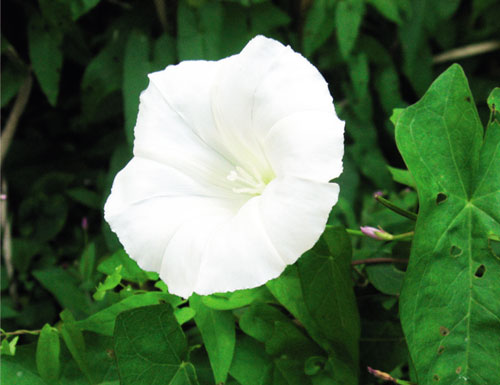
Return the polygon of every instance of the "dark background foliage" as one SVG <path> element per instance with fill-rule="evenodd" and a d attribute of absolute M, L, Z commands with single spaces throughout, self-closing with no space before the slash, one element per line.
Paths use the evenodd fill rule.
<path fill-rule="evenodd" d="M 346 122 L 346 149 L 340 199 L 332 213 L 330 223 L 357 229 L 361 225 L 381 226 L 390 232 L 402 233 L 411 229 L 411 222 L 380 207 L 371 196 L 377 189 L 404 208 L 416 211 L 417 193 L 395 182 L 388 167 L 405 168 L 394 142 L 394 127 L 389 119 L 394 108 L 403 108 L 419 100 L 434 78 L 453 62 L 459 62 L 467 74 L 483 123 L 489 113 L 485 100 L 500 76 L 498 50 L 470 54 L 452 49 L 495 40 L 500 36 L 500 4 L 494 0 L 411 1 L 407 0 L 272 0 L 165 0 L 41 0 L 37 1 L 3 0 L 2 5 L 2 193 L 8 196 L 2 203 L 2 330 L 39 329 L 46 323 L 57 324 L 61 309 L 69 309 L 78 321 L 126 296 L 117 289 L 100 302 L 91 300 L 97 284 L 114 271 L 101 263 L 120 252 L 121 246 L 102 218 L 102 208 L 116 172 L 130 159 L 139 94 L 147 85 L 147 74 L 183 60 L 198 59 L 215 60 L 239 52 L 250 38 L 260 33 L 290 45 L 316 65 L 328 82 L 338 113 Z M 377 265 L 354 265 L 352 274 L 361 320 L 361 383 L 370 384 L 376 381 L 363 370 L 368 365 L 406 378 L 409 374 L 407 349 L 399 324 L 397 304 L 405 263 Z M 384 244 L 370 239 L 354 240 L 353 260 L 377 257 L 409 258 L 408 243 Z M 123 278 L 123 291 L 152 290 L 154 275 L 141 280 Z M 23 96 L 29 99 L 10 140 L 6 138 L 7 126 Z M 28 344 L 37 338 L 24 334 L 18 344 Z M 193 325 L 186 323 L 187 334 Z"/>

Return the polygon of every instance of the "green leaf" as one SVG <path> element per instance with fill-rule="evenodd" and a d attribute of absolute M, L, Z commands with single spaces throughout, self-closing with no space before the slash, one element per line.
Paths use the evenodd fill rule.
<path fill-rule="evenodd" d="M 383 16 L 392 21 L 400 25 L 402 22 L 398 5 L 398 0 L 367 0 L 367 2 L 376 8 Z"/>
<path fill-rule="evenodd" d="M 392 295 L 398 295 L 400 293 L 404 275 L 405 275 L 403 271 L 396 269 L 393 264 L 384 263 L 382 264 L 377 264 L 367 265 L 365 269 L 367 273 L 370 283 L 378 290 L 385 294 Z"/>
<path fill-rule="evenodd" d="M 290 384 L 302 385 L 310 383 L 304 369 L 306 360 L 311 356 L 316 356 L 322 354 L 322 350 L 301 331 L 289 320 L 285 321 L 276 321 L 272 335 L 265 343 L 266 352 L 274 357 L 274 363 L 281 376 Z"/>
<path fill-rule="evenodd" d="M 257 303 L 252 305 L 244 312 L 239 321 L 239 326 L 243 332 L 263 343 L 270 339 L 274 331 L 275 323 L 279 321 L 284 322 L 288 321 L 288 318 L 277 308 L 264 303 Z"/>
<path fill-rule="evenodd" d="M 113 274 L 116 268 L 121 265 L 122 266 L 121 275 L 125 280 L 136 283 L 142 284 L 151 279 L 157 279 L 157 273 L 147 273 L 139 267 L 135 261 L 128 256 L 124 249 L 120 249 L 100 263 L 97 269 L 100 272 L 109 275 Z"/>
<path fill-rule="evenodd" d="M 44 287 L 53 294 L 62 307 L 69 309 L 79 318 L 86 316 L 89 312 L 90 305 L 89 300 L 83 291 L 79 287 L 79 283 L 78 279 L 67 271 L 59 267 L 52 267 L 46 269 L 33 271 L 33 275 L 41 284 Z"/>
<path fill-rule="evenodd" d="M 33 16 L 30 20 L 28 27 L 28 32 L 29 54 L 33 70 L 41 87 L 52 107 L 56 105 L 59 91 L 59 84 L 63 58 L 60 46 L 60 38 L 54 30 L 46 27 L 40 16 Z"/>
<path fill-rule="evenodd" d="M 290 23 L 291 19 L 288 14 L 282 11 L 281 9 L 270 2 L 264 2 L 260 4 L 254 4 L 250 9 L 251 27 L 250 32 L 252 37 L 259 34 L 264 34 L 269 32 L 278 27 L 285 26 Z"/>
<path fill-rule="evenodd" d="M 174 310 L 174 314 L 177 321 L 180 325 L 182 325 L 187 322 L 194 318 L 194 317 L 196 313 L 194 309 L 190 307 L 180 307 L 182 308 L 177 308 Z"/>
<path fill-rule="evenodd" d="M 90 208 L 96 209 L 100 209 L 102 204 L 102 199 L 100 195 L 95 192 L 85 188 L 74 188 L 66 191 L 67 195 L 74 200 Z"/>
<path fill-rule="evenodd" d="M 416 185 L 414 180 L 411 174 L 408 170 L 400 169 L 389 166 L 387 166 L 387 168 L 391 174 L 394 181 L 407 186 L 414 188 L 416 188 Z"/>
<path fill-rule="evenodd" d="M 120 90 L 123 85 L 122 77 L 123 73 L 123 57 L 121 40 L 125 38 L 122 32 L 116 31 L 113 38 L 90 62 L 85 69 L 81 85 L 82 91 L 82 108 L 84 113 L 92 120 L 99 115 L 101 105 L 104 99 L 112 93 Z"/>
<path fill-rule="evenodd" d="M 117 317 L 114 334 L 115 355 L 122 385 L 147 384 L 161 384 L 166 383 L 179 385 L 184 384 L 198 384 L 195 369 L 193 365 L 185 361 L 187 354 L 187 343 L 186 338 L 175 318 L 171 304 L 161 304 L 129 310 L 122 313 Z"/>
<path fill-rule="evenodd" d="M 89 385 L 89 379 L 84 376 L 64 344 L 61 346 L 60 355 L 60 361 L 61 373 L 58 380 L 44 381 L 38 374 L 36 359 L 36 343 L 20 345 L 17 350 L 16 356 L 12 357 L 2 357 L 1 384 L 26 385 Z M 86 356 L 88 360 L 90 370 L 93 374 L 93 380 L 100 385 L 119 385 L 117 372 L 112 350 L 112 338 L 101 336 L 90 333 L 86 333 Z"/>
<path fill-rule="evenodd" d="M 309 57 L 320 47 L 324 44 L 327 39 L 331 36 L 335 27 L 334 19 L 335 15 L 335 2 L 332 0 L 318 0 L 313 2 L 306 16 L 303 35 L 303 44 L 304 54 Z"/>
<path fill-rule="evenodd" d="M 88 12 L 97 5 L 99 4 L 100 0 L 72 0 L 70 3 L 70 7 L 72 15 L 73 20 L 76 20 Z"/>
<path fill-rule="evenodd" d="M 93 297 L 97 302 L 105 298 L 106 292 L 113 289 L 120 284 L 122 278 L 121 274 L 122 266 L 120 265 L 115 268 L 112 274 L 107 276 L 104 282 L 100 282 L 95 293 L 94 292 Z"/>
<path fill-rule="evenodd" d="M 338 2 L 335 14 L 335 23 L 338 43 L 342 56 L 346 59 L 349 57 L 350 53 L 353 48 L 359 33 L 359 27 L 360 27 L 364 12 L 364 0 L 345 0 Z"/>
<path fill-rule="evenodd" d="M 151 71 L 157 71 L 165 69 L 168 65 L 176 63 L 176 56 L 177 52 L 176 45 L 176 41 L 170 36 L 166 34 L 162 34 L 154 43 L 153 52 L 153 60 L 151 64 Z"/>
<path fill-rule="evenodd" d="M 272 373 L 272 360 L 266 353 L 263 345 L 250 337 L 246 336 L 238 337 L 234 356 L 230 371 L 231 376 L 235 378 L 241 385 L 267 385 L 271 383 Z"/>
<path fill-rule="evenodd" d="M 235 322 L 233 314 L 228 311 L 221 311 L 212 309 L 203 304 L 202 297 L 195 294 L 190 297 L 189 304 L 195 311 L 194 320 L 202 336 L 204 344 L 208 354 L 216 383 L 225 383 L 228 373 L 233 357 L 235 345 Z"/>
<path fill-rule="evenodd" d="M 220 39 L 222 32 L 223 9 L 221 2 L 204 2 L 202 6 L 195 8 L 190 6 L 188 0 L 180 0 L 178 6 L 177 14 L 178 52 L 179 60 L 190 60 L 199 59 L 214 60 L 219 59 Z"/>
<path fill-rule="evenodd" d="M 266 286 L 277 300 L 297 319 L 302 323 L 313 339 L 325 349 L 329 349 L 330 346 L 325 339 L 318 326 L 311 316 L 305 303 L 303 291 L 297 267 L 296 265 L 290 265 L 285 270 L 278 278 L 267 282 Z"/>
<path fill-rule="evenodd" d="M 148 36 L 141 32 L 136 31 L 132 31 L 129 36 L 125 49 L 123 68 L 123 96 L 124 106 L 125 128 L 126 136 L 129 143 L 132 144 L 134 139 L 134 129 L 138 113 L 139 99 L 140 94 L 147 86 L 149 81 L 147 75 L 151 71 L 151 67 L 149 59 L 150 51 L 150 42 Z"/>
<path fill-rule="evenodd" d="M 24 357 L 22 357 L 22 349 L 25 346 L 20 346 L 19 351 L 17 356 L 11 357 L 4 356 L 2 351 L 2 369 L 0 372 L 1 384 L 18 385 L 48 385 L 45 381 L 36 374 L 36 367 L 33 371 L 28 369 L 26 363 L 26 359 L 23 360 L 19 358 L 25 358 L 33 359 L 34 355 L 34 351 L 29 351 L 29 354 Z M 2 345 L 3 347 L 3 340 Z"/>
<path fill-rule="evenodd" d="M 76 325 L 82 330 L 87 330 L 112 337 L 115 324 L 116 318 L 120 313 L 131 309 L 149 305 L 154 305 L 163 302 L 169 303 L 173 306 L 177 306 L 182 303 L 182 300 L 178 297 L 166 293 L 156 292 L 146 292 L 148 293 L 132 295 L 98 312 L 83 320 L 77 322 Z"/>
<path fill-rule="evenodd" d="M 497 383 L 500 371 L 500 362 L 491 357 L 500 345 L 500 287 L 497 282 L 500 271 L 500 261 L 487 246 L 489 233 L 500 234 L 500 125 L 496 122 L 490 124 L 483 141 L 483 129 L 465 76 L 460 66 L 454 64 L 436 80 L 419 102 L 403 111 L 397 123 L 396 132 L 397 145 L 418 187 L 420 207 L 410 259 L 400 299 L 401 320 L 419 383 L 455 384 L 465 382 L 482 384 Z"/>
<path fill-rule="evenodd" d="M 360 332 L 360 322 L 351 279 L 351 249 L 350 238 L 342 228 L 331 228 L 326 230 L 323 236 L 315 247 L 300 258 L 298 262 L 298 269 L 303 291 L 305 303 L 310 314 L 332 347 L 329 351 L 333 358 L 334 375 L 337 382 L 343 384 L 357 383 L 358 371 L 358 347 Z"/>
<path fill-rule="evenodd" d="M 95 266 L 96 254 L 95 243 L 91 242 L 84 250 L 81 257 L 80 262 L 79 268 L 80 270 L 80 274 L 84 282 L 91 282 L 91 281 Z"/>
<path fill-rule="evenodd" d="M 60 347 L 59 334 L 57 330 L 48 324 L 45 324 L 41 331 L 38 341 L 36 353 L 36 361 L 38 372 L 45 381 L 52 382 L 58 380 L 60 373 Z"/>
<path fill-rule="evenodd" d="M 411 82 L 413 87 L 419 94 L 423 93 L 430 83 L 432 79 L 432 58 L 430 52 L 430 48 L 427 43 L 427 39 L 424 22 L 435 11 L 431 8 L 432 4 L 429 0 L 423 0 L 410 2 L 411 8 L 408 19 L 400 27 L 398 31 L 403 51 L 403 69 L 405 74 Z"/>
<path fill-rule="evenodd" d="M 495 121 L 500 122 L 500 88 L 496 86 L 491 92 L 489 96 L 488 95 L 487 103 L 490 109 L 492 117 L 491 115 L 490 119 L 489 124 L 491 124 Z"/>
<path fill-rule="evenodd" d="M 0 354 L 3 355 L 11 356 L 15 356 L 17 343 L 19 339 L 19 336 L 15 336 L 12 340 L 8 341 L 7 337 L 3 339 L 1 344 L 0 347 Z"/>
<path fill-rule="evenodd" d="M 230 293 L 218 293 L 202 297 L 203 304 L 215 310 L 230 310 L 243 307 L 255 302 L 263 302 L 272 298 L 264 285 L 253 289 L 238 290 Z"/>
<path fill-rule="evenodd" d="M 64 310 L 60 315 L 61 319 L 63 322 L 60 332 L 67 347 L 79 368 L 85 375 L 91 384 L 94 383 L 85 353 L 86 351 L 85 341 L 82 333 L 77 326 L 74 318 L 70 311 Z"/>

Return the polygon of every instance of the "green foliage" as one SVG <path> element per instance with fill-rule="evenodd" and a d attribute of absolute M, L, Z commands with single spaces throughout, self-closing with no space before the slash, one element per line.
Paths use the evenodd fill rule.
<path fill-rule="evenodd" d="M 51 27 L 46 25 L 44 21 L 41 17 L 34 15 L 30 21 L 28 29 L 29 43 L 29 50 L 30 58 L 33 68 L 41 87 L 48 99 L 51 106 L 56 104 L 59 92 L 59 84 L 62 66 L 61 37 L 57 30 L 52 29 Z"/>
<path fill-rule="evenodd" d="M 36 361 L 38 372 L 43 379 L 48 382 L 53 382 L 58 380 L 60 373 L 60 347 L 59 332 L 48 324 L 45 324 L 41 331 L 37 344 L 36 357 Z"/>
<path fill-rule="evenodd" d="M 464 68 L 454 65 L 429 86 L 451 63 L 440 63 L 439 55 L 460 47 L 497 39 L 500 32 L 500 6 L 495 1 L 323 0 L 292 2 L 281 0 L 195 0 L 159 1 L 41 0 L 24 2 L 5 0 L 2 5 L 4 16 L 2 31 L 2 152 L 10 144 L 2 165 L 2 216 L 1 317 L 2 384 L 109 385 L 143 383 L 261 385 L 380 384 L 365 368 L 369 366 L 416 384 L 498 383 L 499 309 L 500 214 L 499 177 L 500 93 L 495 52 L 453 58 Z M 279 40 L 306 56 L 320 71 L 330 85 L 337 113 L 346 123 L 344 172 L 338 180 L 341 195 L 331 214 L 328 229 L 315 246 L 276 279 L 259 288 L 182 299 L 171 295 L 157 273 L 143 271 L 127 254 L 103 219 L 102 208 L 115 175 L 130 159 L 140 94 L 148 83 L 147 74 L 188 59 L 215 60 L 234 54 L 259 33 Z M 377 225 L 393 235 L 414 231 L 413 241 L 383 242 L 346 233 L 342 227 L 356 228 Z M 385 208 L 372 198 L 376 190 L 396 207 L 419 214 L 416 223 Z M 9 120 L 18 113 L 23 98 L 27 99 L 11 142 L 4 135 Z"/>
<path fill-rule="evenodd" d="M 174 316 L 172 307 L 166 304 L 143 307 L 126 311 L 119 314 L 116 320 L 114 335 L 114 347 L 121 384 L 151 384 L 167 382 L 171 384 L 197 384 L 196 372 L 192 364 L 186 362 L 188 350 L 186 338 Z"/>
<path fill-rule="evenodd" d="M 194 309 L 195 313 L 194 320 L 201 333 L 210 361 L 216 383 L 223 383 L 226 381 L 229 369 L 233 358 L 235 343 L 235 326 L 232 313 L 227 311 L 214 310 L 204 305 L 201 297 L 196 294 L 190 297 L 190 306 Z"/>
<path fill-rule="evenodd" d="M 498 276 L 500 272 L 500 261 L 488 248 L 488 234 L 500 234 L 500 151 L 500 126 L 495 117 L 489 123 L 485 134 L 463 71 L 459 65 L 453 65 L 435 81 L 419 102 L 403 111 L 398 120 L 396 134 L 398 146 L 417 184 L 420 208 L 411 257 L 401 295 L 401 320 L 408 342 L 419 382 L 428 383 L 439 380 L 443 384 L 451 384 L 466 380 L 475 383 L 493 383 L 498 380 L 499 362 L 484 352 L 496 350 L 500 343 L 500 313 Z"/>

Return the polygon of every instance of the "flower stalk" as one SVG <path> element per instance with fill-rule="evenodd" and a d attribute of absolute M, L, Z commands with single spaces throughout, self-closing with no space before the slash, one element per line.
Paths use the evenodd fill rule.
<path fill-rule="evenodd" d="M 400 207 L 379 195 L 377 195 L 373 197 L 380 203 L 392 211 L 398 214 L 411 220 L 416 221 L 417 219 L 417 214 L 414 213 Z"/>

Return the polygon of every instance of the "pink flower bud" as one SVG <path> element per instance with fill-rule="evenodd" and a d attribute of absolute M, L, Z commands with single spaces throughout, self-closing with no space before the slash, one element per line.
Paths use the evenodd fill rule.
<path fill-rule="evenodd" d="M 87 217 L 83 217 L 81 223 L 81 225 L 82 229 L 86 231 L 88 228 L 88 221 Z"/>
<path fill-rule="evenodd" d="M 391 240 L 393 239 L 393 235 L 380 228 L 376 228 L 368 226 L 361 226 L 360 228 L 361 232 L 367 236 L 377 240 Z"/>

